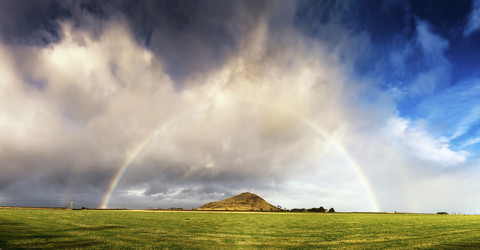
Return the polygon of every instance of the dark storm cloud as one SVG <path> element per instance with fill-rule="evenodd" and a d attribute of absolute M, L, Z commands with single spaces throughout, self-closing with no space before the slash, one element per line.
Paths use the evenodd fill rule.
<path fill-rule="evenodd" d="M 102 194 L 110 180 L 113 173 L 108 169 L 108 165 L 113 163 L 106 162 L 103 156 L 95 152 L 100 152 L 92 145 L 90 150 L 84 149 L 79 145 L 74 147 L 68 147 L 61 149 L 55 149 L 51 146 L 46 147 L 46 151 L 10 149 L 1 152 L 0 157 L 2 159 L 1 168 L 0 183 L 1 191 L 7 199 L 30 199 L 34 198 L 43 199 L 53 196 L 60 198 L 59 195 L 71 189 L 83 197 L 88 196 L 88 199 L 93 200 L 97 199 Z M 88 188 L 89 191 L 87 195 L 83 194 Z M 76 140 L 76 143 L 82 143 Z"/>
<path fill-rule="evenodd" d="M 264 1 L 237 1 L 233 2 L 219 1 L 187 1 L 161 1 L 125 2 L 120 8 L 131 22 L 132 29 L 142 42 L 159 56 L 166 63 L 168 73 L 175 78 L 181 78 L 192 73 L 197 73 L 208 69 L 213 66 L 217 66 L 223 62 L 229 53 L 236 50 L 241 40 L 253 27 L 265 13 L 267 5 Z"/>
<path fill-rule="evenodd" d="M 3 42 L 10 44 L 21 44 L 45 46 L 49 44 L 60 40 L 60 36 L 58 30 L 58 20 L 69 17 L 69 11 L 63 8 L 59 2 L 51 0 L 41 1 L 34 1 L 22 0 L 16 1 L 2 0 L 0 3 L 0 32 Z"/>
<path fill-rule="evenodd" d="M 97 36 L 102 32 L 105 22 L 121 20 L 129 25 L 139 43 L 143 44 L 156 54 L 165 65 L 167 72 L 175 79 L 181 81 L 187 76 L 194 73 L 198 73 L 219 65 L 224 62 L 228 55 L 236 52 L 242 40 L 261 18 L 265 18 L 269 15 L 279 20 L 289 20 L 289 15 L 284 9 L 275 7 L 281 4 L 268 3 L 264 1 L 197 1 L 191 0 L 169 1 L 165 0 L 159 1 L 152 0 L 138 1 L 64 1 L 25 1 L 0 1 L 0 31 L 5 42 L 12 44 L 25 44 L 46 46 L 51 43 L 58 42 L 61 38 L 59 22 L 66 20 L 73 22 L 76 28 L 86 30 Z"/>

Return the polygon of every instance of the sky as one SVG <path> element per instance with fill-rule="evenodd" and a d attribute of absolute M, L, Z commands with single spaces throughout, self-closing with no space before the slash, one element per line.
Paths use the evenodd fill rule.
<path fill-rule="evenodd" d="M 480 213 L 480 54 L 480 1 L 329 0 L 319 1 L 147 1 L 52 1 L 0 0 L 0 206 L 66 206 L 72 198 L 76 207 L 131 208 L 193 208 L 244 192 L 256 193 L 272 204 L 288 208 L 333 207 L 338 211 L 379 211 Z"/>

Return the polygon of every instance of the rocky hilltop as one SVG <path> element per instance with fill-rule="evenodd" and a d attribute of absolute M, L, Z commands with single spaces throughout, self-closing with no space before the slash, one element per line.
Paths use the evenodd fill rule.
<path fill-rule="evenodd" d="M 255 194 L 246 192 L 217 202 L 211 202 L 197 208 L 197 210 L 205 210 L 228 211 L 279 211 L 279 208 L 272 205 L 267 202 L 262 198 Z"/>

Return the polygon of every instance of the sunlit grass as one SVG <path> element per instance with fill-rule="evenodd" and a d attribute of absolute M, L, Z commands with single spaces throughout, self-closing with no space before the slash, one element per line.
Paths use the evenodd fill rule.
<path fill-rule="evenodd" d="M 341 247 L 355 248 L 480 248 L 480 216 L 400 214 L 363 214 L 289 213 L 233 213 L 211 212 L 152 212 L 148 211 L 54 210 L 26 210 L 0 209 L 0 248 L 78 248 L 82 247 L 105 248 L 130 248 L 134 247 L 151 248 L 282 248 L 337 248 Z"/>

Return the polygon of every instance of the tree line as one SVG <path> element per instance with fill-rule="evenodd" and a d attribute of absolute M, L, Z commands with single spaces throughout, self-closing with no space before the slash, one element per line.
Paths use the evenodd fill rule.
<path fill-rule="evenodd" d="M 333 207 L 329 209 L 326 209 L 322 206 L 318 207 L 320 208 L 312 208 L 308 209 L 304 208 L 295 208 L 288 210 L 291 212 L 317 212 L 322 213 L 326 212 L 333 213 L 335 212 L 335 209 Z"/>

